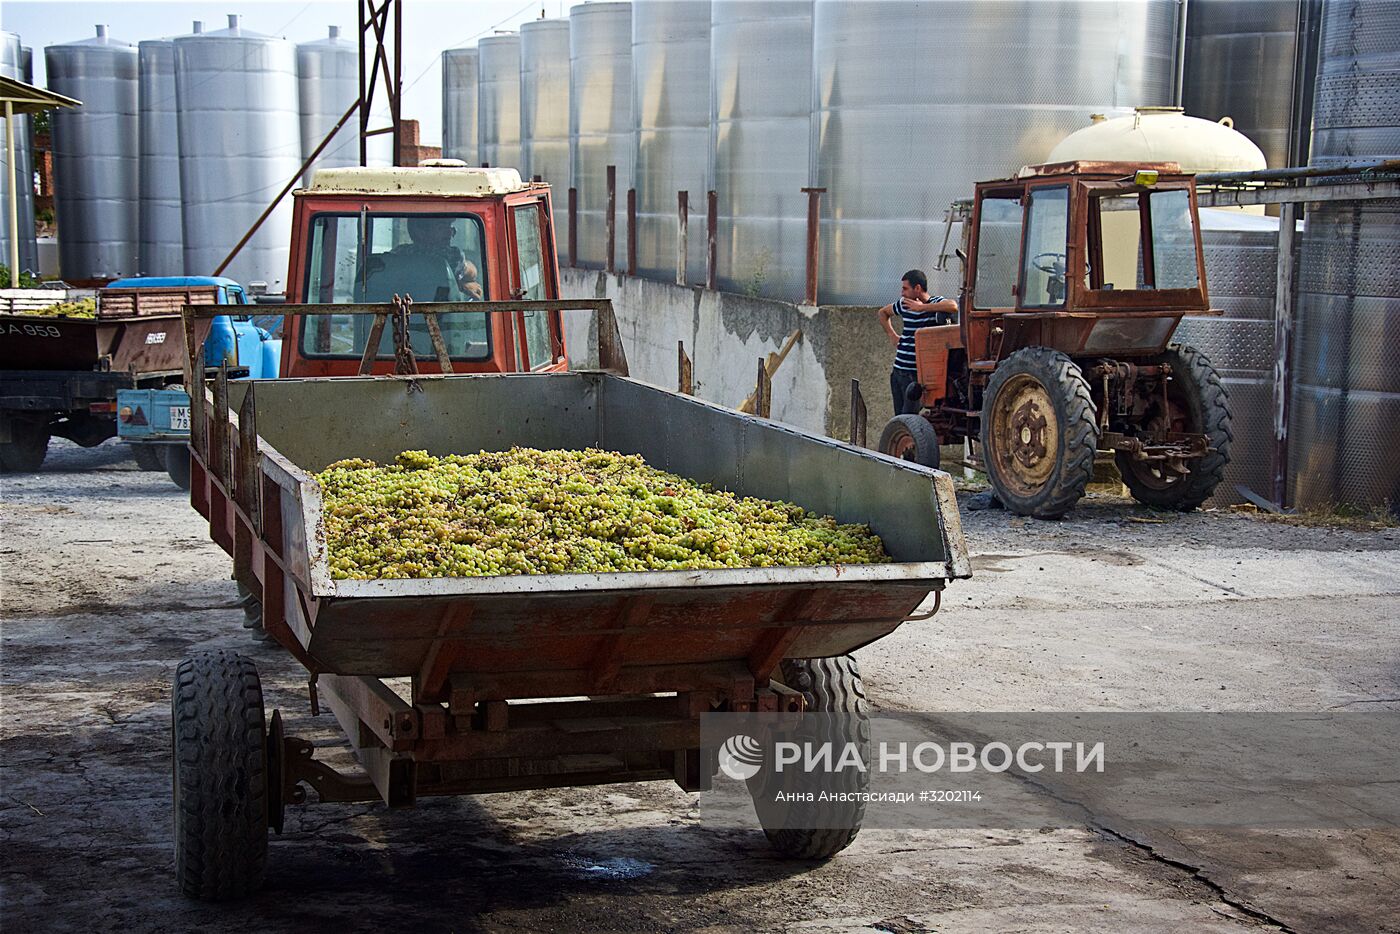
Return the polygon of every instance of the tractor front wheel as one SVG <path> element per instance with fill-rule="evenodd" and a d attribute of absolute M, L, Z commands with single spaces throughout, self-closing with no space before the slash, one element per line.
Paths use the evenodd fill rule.
<path fill-rule="evenodd" d="M 1056 519 L 1071 510 L 1084 493 L 1091 478 L 1100 433 L 1089 386 L 1077 364 L 1061 352 L 1041 347 L 1019 349 L 999 364 L 984 391 L 981 419 L 981 440 L 986 470 L 998 500 L 1017 515 Z"/>
<path fill-rule="evenodd" d="M 913 462 L 927 467 L 938 468 L 940 463 L 939 439 L 932 425 L 919 414 L 904 414 L 893 417 L 882 432 L 879 444 L 880 452 L 893 457 Z"/>
<path fill-rule="evenodd" d="M 1163 461 L 1135 460 L 1129 453 L 1120 451 L 1115 459 L 1124 482 L 1135 499 L 1154 508 L 1188 511 L 1205 503 L 1222 479 L 1229 460 L 1232 432 L 1227 393 L 1214 367 L 1203 353 L 1189 345 L 1173 343 L 1154 363 L 1169 365 L 1172 374 L 1167 386 L 1165 409 L 1160 398 L 1156 398 L 1148 414 L 1147 428 L 1172 433 L 1205 434 L 1211 451 L 1187 465 L 1188 473 L 1173 470 Z"/>

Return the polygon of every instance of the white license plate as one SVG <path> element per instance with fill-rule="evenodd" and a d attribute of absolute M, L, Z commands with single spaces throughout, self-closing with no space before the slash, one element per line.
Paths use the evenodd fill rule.
<path fill-rule="evenodd" d="M 174 430 L 190 431 L 190 407 L 186 406 L 172 406 L 170 409 L 170 428 Z"/>

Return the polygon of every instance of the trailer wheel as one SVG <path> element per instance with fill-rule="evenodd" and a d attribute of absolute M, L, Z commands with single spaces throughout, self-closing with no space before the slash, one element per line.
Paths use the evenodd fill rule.
<path fill-rule="evenodd" d="M 931 468 L 938 468 L 940 463 L 939 439 L 932 425 L 922 416 L 915 414 L 897 415 L 888 422 L 882 433 L 879 445 L 880 452 L 890 456 L 909 461 Z"/>
<path fill-rule="evenodd" d="M 1213 365 L 1202 352 L 1188 345 L 1173 343 L 1155 362 L 1170 365 L 1173 375 L 1167 386 L 1166 413 L 1159 398 L 1149 412 L 1147 427 L 1175 432 L 1205 434 L 1213 450 L 1189 465 L 1190 473 L 1182 474 L 1169 470 L 1161 462 L 1137 461 L 1125 452 L 1118 452 L 1115 459 L 1124 482 L 1135 499 L 1154 508 L 1188 511 L 1204 503 L 1222 480 L 1233 440 L 1228 395 Z"/>
<path fill-rule="evenodd" d="M 177 444 L 165 445 L 164 458 L 164 467 L 170 478 L 180 489 L 188 492 L 191 487 L 191 473 L 189 449 L 185 445 Z"/>
<path fill-rule="evenodd" d="M 791 805 L 776 800 L 779 791 L 823 792 L 855 797 L 869 788 L 869 772 L 850 769 L 825 773 L 778 772 L 766 766 L 749 784 L 758 816 L 771 845 L 786 857 L 825 861 L 850 845 L 859 833 L 866 807 L 862 800 L 835 801 L 822 804 L 818 810 L 806 805 L 800 812 L 801 826 L 788 826 L 792 821 Z M 863 762 L 870 762 L 869 710 L 857 662 L 851 655 L 828 658 L 788 659 L 781 663 L 781 682 L 803 695 L 808 712 L 837 715 L 823 718 L 812 727 L 819 735 L 803 737 L 817 743 L 831 742 L 838 751 L 855 743 Z"/>
<path fill-rule="evenodd" d="M 1099 431 L 1089 387 L 1077 365 L 1065 354 L 1041 346 L 1017 350 L 997 366 L 984 392 L 981 419 L 981 437 L 985 466 L 995 493 L 1007 509 L 1024 516 L 1055 519 L 1070 511 L 1083 495 L 1092 476 Z"/>
<path fill-rule="evenodd" d="M 37 471 L 45 459 L 50 437 L 48 425 L 20 419 L 10 421 L 9 430 L 11 440 L 0 444 L 0 467 L 5 472 L 32 472 Z"/>
<path fill-rule="evenodd" d="M 142 444 L 134 444 L 130 446 L 133 458 L 139 470 L 148 472 L 165 471 L 165 454 L 161 446 Z"/>
<path fill-rule="evenodd" d="M 269 818 L 267 753 L 263 701 L 258 674 L 252 660 L 222 649 L 186 658 L 177 669 L 172 692 L 172 760 L 176 878 L 183 894 L 202 900 L 223 900 L 244 897 L 261 887 L 266 867 Z"/>

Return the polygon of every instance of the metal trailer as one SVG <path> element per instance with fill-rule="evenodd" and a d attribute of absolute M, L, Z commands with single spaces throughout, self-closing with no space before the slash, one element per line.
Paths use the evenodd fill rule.
<path fill-rule="evenodd" d="M 669 779 L 690 791 L 707 788 L 713 768 L 700 747 L 700 715 L 710 711 L 864 710 L 858 670 L 849 653 L 894 631 L 946 583 L 971 573 L 950 476 L 603 371 L 285 379 L 234 383 L 223 376 L 192 398 L 192 504 L 209 522 L 211 538 L 233 557 L 235 578 L 262 602 L 264 629 L 308 670 L 312 714 L 323 704 L 337 717 L 363 771 L 348 775 L 317 761 L 311 742 L 284 734 L 280 711 L 266 717 L 254 663 L 231 652 L 207 653 L 180 664 L 172 696 L 177 873 L 184 893 L 201 898 L 234 898 L 256 889 L 265 871 L 268 827 L 280 830 L 286 805 L 306 803 L 308 785 L 322 802 L 379 801 L 402 808 L 423 797 Z M 389 580 L 336 580 L 330 575 L 317 470 L 350 456 L 388 460 L 407 448 L 442 453 L 508 449 L 515 444 L 550 449 L 600 448 L 641 455 L 653 466 L 742 494 L 787 500 L 846 522 L 867 522 L 882 538 L 895 564 Z M 853 840 L 857 826 L 825 831 L 765 830 L 788 856 L 829 857 Z M 188 341 L 189 366 L 197 365 L 200 350 Z"/>

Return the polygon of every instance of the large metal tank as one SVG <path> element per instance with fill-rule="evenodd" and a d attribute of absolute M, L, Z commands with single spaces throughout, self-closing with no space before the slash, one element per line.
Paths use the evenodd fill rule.
<path fill-rule="evenodd" d="M 1187 6 L 1187 37 L 1182 104 L 1188 112 L 1214 121 L 1229 116 L 1236 127 L 1262 149 L 1270 167 L 1288 166 L 1292 91 L 1300 0 L 1191 0 Z"/>
<path fill-rule="evenodd" d="M 327 38 L 298 44 L 296 48 L 296 68 L 300 117 L 301 159 L 305 160 L 321 143 L 348 109 L 359 97 L 359 45 L 341 36 L 339 26 L 329 26 Z M 304 184 L 310 185 L 315 169 L 360 165 L 357 115 L 346 123 L 303 175 Z M 387 137 L 370 137 L 371 142 L 377 142 Z"/>
<path fill-rule="evenodd" d="M 156 39 L 139 42 L 139 209 L 138 214 L 139 244 L 138 255 L 141 274 L 149 276 L 176 276 L 184 273 L 180 177 L 173 39 Z M 193 32 L 201 32 L 202 25 L 195 22 Z"/>
<path fill-rule="evenodd" d="M 576 5 L 570 11 L 570 146 L 571 182 L 578 192 L 576 265 L 597 269 L 606 265 L 606 166 L 616 166 L 616 258 L 620 267 L 625 261 L 625 218 L 626 192 L 632 185 L 632 42 L 631 4 L 622 1 Z M 567 227 L 557 230 L 561 253 L 569 248 Z"/>
<path fill-rule="evenodd" d="M 1400 330 L 1400 200 L 1314 205 L 1306 216 L 1300 255 L 1293 394 L 1290 427 L 1290 468 L 1296 505 L 1344 504 L 1382 505 L 1400 511 Z M 1400 158 L 1400 4 L 1391 0 L 1331 0 L 1325 8 L 1314 110 L 1313 164 L 1330 165 L 1356 160 Z"/>
<path fill-rule="evenodd" d="M 567 191 L 570 185 L 569 125 L 570 117 L 570 25 L 568 19 L 544 19 L 523 24 L 520 29 L 520 86 L 522 163 L 529 167 L 529 177 L 538 176 L 552 185 L 554 224 L 557 238 L 567 239 Z"/>
<path fill-rule="evenodd" d="M 679 191 L 688 191 L 690 212 L 687 248 L 687 281 L 696 285 L 704 282 L 706 251 L 706 194 L 712 183 L 712 145 L 710 127 L 710 41 L 711 7 L 709 0 L 636 0 L 632 13 L 632 49 L 634 154 L 633 167 L 638 217 L 637 251 L 639 275 L 674 282 L 677 267 L 676 246 Z"/>
<path fill-rule="evenodd" d="M 38 263 L 34 218 L 33 163 L 31 127 L 31 117 L 17 114 L 14 118 L 15 129 L 15 165 L 12 173 L 7 167 L 8 153 L 6 135 L 10 132 L 8 124 L 0 118 L 0 264 L 9 265 L 10 241 L 8 200 L 12 180 L 17 194 L 17 222 L 19 233 L 19 261 L 21 270 L 37 271 Z M 32 84 L 32 75 L 28 66 L 29 50 L 23 47 L 18 36 L 8 32 L 0 32 L 0 74 Z"/>
<path fill-rule="evenodd" d="M 185 266 L 187 275 L 211 274 L 299 168 L 301 147 L 294 48 L 290 42 L 243 29 L 237 16 L 229 16 L 229 29 L 175 38 L 175 50 Z M 273 292 L 285 290 L 291 210 L 290 199 L 284 199 L 223 273 L 243 283 L 264 281 Z"/>
<path fill-rule="evenodd" d="M 522 160 L 520 122 L 520 38 L 518 34 L 506 34 L 482 38 L 478 44 L 479 59 L 478 148 L 481 162 L 497 167 L 517 168 L 523 178 L 529 178 L 528 167 Z"/>
<path fill-rule="evenodd" d="M 857 3 L 817 0 L 814 21 L 815 108 L 812 119 L 814 180 L 828 191 L 823 195 L 820 300 L 826 303 L 884 304 L 897 295 L 901 273 L 914 266 L 928 271 L 935 292 L 957 294 L 957 261 L 943 274 L 932 269 L 943 243 L 945 211 L 951 201 L 970 198 L 975 181 L 1010 175 L 1025 164 L 1041 161 L 1054 145 L 1093 114 L 1124 115 L 1137 105 L 1170 104 L 1176 4 L 1169 0 L 1041 2 L 1034 0 Z"/>
<path fill-rule="evenodd" d="M 477 118 L 479 69 L 477 48 L 446 49 L 442 54 L 442 153 L 444 157 L 463 160 L 470 165 L 477 165 L 480 161 L 477 142 Z"/>
<path fill-rule="evenodd" d="M 812 0 L 744 1 L 713 4 L 711 32 L 711 101 L 715 188 L 718 200 L 717 285 L 722 290 L 800 302 L 805 290 L 807 196 L 800 190 L 809 184 L 810 119 L 812 102 Z"/>
<path fill-rule="evenodd" d="M 109 37 L 105 26 L 98 26 L 95 38 L 45 47 L 48 88 L 83 102 L 82 108 L 63 108 L 52 114 L 53 163 L 61 274 L 68 279 L 115 278 L 138 273 L 139 160 L 138 115 L 138 53 L 136 45 Z"/>

